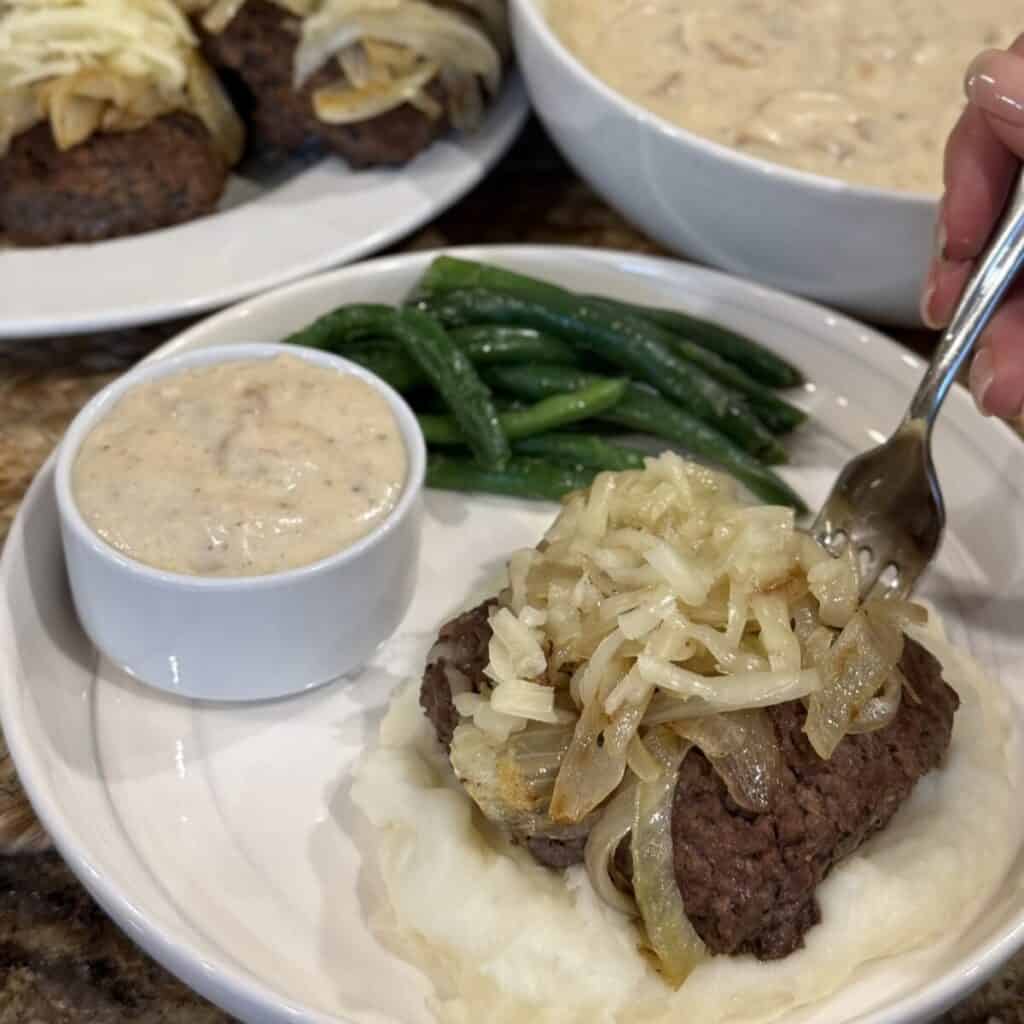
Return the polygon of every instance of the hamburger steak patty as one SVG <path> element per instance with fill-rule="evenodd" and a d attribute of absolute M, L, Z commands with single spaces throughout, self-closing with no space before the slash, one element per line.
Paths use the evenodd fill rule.
<path fill-rule="evenodd" d="M 769 814 L 743 812 L 728 796 L 724 783 L 699 751 L 690 752 L 681 767 L 673 805 L 675 872 L 688 916 L 705 944 L 716 953 L 752 953 L 761 959 L 780 958 L 801 947 L 804 933 L 821 918 L 814 891 L 834 865 L 857 849 L 870 835 L 885 827 L 921 777 L 938 767 L 949 744 L 958 696 L 941 678 L 941 666 L 928 652 L 908 638 L 900 667 L 920 701 L 906 694 L 893 724 L 875 732 L 845 737 L 827 762 L 814 752 L 803 730 L 806 714 L 800 700 L 768 708 L 782 752 L 785 768 Z"/>
<path fill-rule="evenodd" d="M 460 716 L 454 705 L 448 675 L 451 668 L 462 674 L 476 690 L 489 660 L 489 644 L 492 634 L 488 618 L 497 601 L 489 600 L 455 618 L 442 626 L 436 643 L 428 659 L 421 688 L 420 701 L 422 708 L 433 725 L 439 740 L 447 752 Z"/>
<path fill-rule="evenodd" d="M 804 934 L 821 919 L 814 891 L 832 867 L 887 824 L 921 777 L 938 766 L 950 742 L 957 695 L 941 678 L 940 664 L 918 644 L 907 638 L 900 667 L 918 699 L 907 692 L 894 723 L 877 732 L 845 736 L 830 760 L 822 760 L 812 749 L 803 730 L 806 713 L 800 700 L 768 708 L 785 764 L 770 813 L 748 813 L 731 799 L 721 779 L 698 749 L 690 752 L 681 767 L 673 805 L 673 836 L 676 879 L 691 923 L 710 951 L 717 954 L 751 953 L 763 960 L 781 958 L 802 946 Z M 446 749 L 458 722 L 447 674 L 454 668 L 477 686 L 488 660 L 490 600 L 446 624 L 424 674 L 420 702 Z M 535 837 L 526 844 L 538 862 L 560 869 L 582 861 L 584 839 L 569 843 Z"/>
<path fill-rule="evenodd" d="M 452 670 L 463 677 L 476 689 L 489 660 L 488 646 L 492 633 L 489 623 L 489 615 L 497 602 L 492 598 L 441 626 L 437 642 L 428 658 L 420 693 L 420 703 L 445 750 L 449 749 L 459 717 L 454 705 L 448 675 Z M 527 838 L 524 843 L 536 860 L 545 866 L 560 869 L 582 862 L 586 840 L 585 836 L 566 841 L 537 836 Z"/>
<path fill-rule="evenodd" d="M 329 66 L 319 71 L 298 93 L 292 88 L 293 61 L 297 38 L 286 12 L 266 0 L 249 0 L 221 33 L 204 35 L 204 52 L 212 65 L 235 75 L 242 95 L 238 97 L 240 109 L 248 109 L 248 120 L 257 136 L 265 145 L 291 153 L 320 142 L 342 156 L 352 167 L 407 163 L 448 129 L 446 117 L 433 120 L 408 103 L 363 122 L 346 125 L 328 125 L 318 119 L 313 111 L 311 94 L 337 77 Z M 437 99 L 441 91 L 431 89 Z"/>
<path fill-rule="evenodd" d="M 25 245 L 47 245 L 76 242 L 90 242 L 139 233 L 188 221 L 211 211 L 222 194 L 229 172 L 202 122 L 188 114 L 174 113 L 157 119 L 138 130 L 121 133 L 99 133 L 65 152 L 58 150 L 48 123 L 42 123 L 15 138 L 6 157 L 0 160 L 0 226 L 13 242 Z"/>

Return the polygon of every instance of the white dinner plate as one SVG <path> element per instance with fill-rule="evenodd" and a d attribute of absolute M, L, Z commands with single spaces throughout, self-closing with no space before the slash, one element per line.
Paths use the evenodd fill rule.
<path fill-rule="evenodd" d="M 367 927 L 366 914 L 380 897 L 367 851 L 373 843 L 349 801 L 352 763 L 373 740 L 382 709 L 396 684 L 418 673 L 436 627 L 515 548 L 536 542 L 554 507 L 504 499 L 429 493 L 417 593 L 404 624 L 357 679 L 294 699 L 260 706 L 216 707 L 176 700 L 135 684 L 101 661 L 82 634 L 69 601 L 57 524 L 51 463 L 34 482 L 10 535 L 0 574 L 0 710 L 9 745 L 32 802 L 71 868 L 133 939 L 197 990 L 242 1019 L 265 1022 L 332 1021 L 427 1023 L 425 977 L 384 950 Z M 509 247 L 463 251 L 585 290 L 650 302 L 671 301 L 755 335 L 804 368 L 811 382 L 801 400 L 814 419 L 795 440 L 788 476 L 812 504 L 821 500 L 839 464 L 893 428 L 921 372 L 921 362 L 875 332 L 806 302 L 687 265 L 631 255 L 574 249 Z M 1010 692 L 1018 736 L 1024 704 L 1024 644 L 1019 627 L 1024 607 L 1024 447 L 1005 426 L 979 418 L 965 392 L 953 390 L 936 436 L 936 461 L 949 498 L 950 534 L 923 591 L 943 612 L 953 640 L 966 646 Z M 836 997 L 786 1020 L 818 1024 L 887 1024 L 928 1019 L 994 970 L 1024 941 L 1024 861 L 1019 857 L 978 917 L 931 950 L 870 964 Z M 353 266 L 238 305 L 191 329 L 155 355 L 212 344 L 273 341 L 345 300 L 395 301 L 408 291 L 431 257 L 419 253 Z M 1024 780 L 1024 765 L 1014 760 L 1014 776 Z"/>
<path fill-rule="evenodd" d="M 476 185 L 510 147 L 525 122 L 529 107 L 518 74 L 512 74 L 478 132 L 466 138 L 450 132 L 405 167 L 352 171 L 336 156 L 279 165 L 249 164 L 233 176 L 216 213 L 179 226 L 95 244 L 19 248 L 4 242 L 0 231 L 0 339 L 89 332 L 195 315 L 381 250 L 440 214 Z"/>

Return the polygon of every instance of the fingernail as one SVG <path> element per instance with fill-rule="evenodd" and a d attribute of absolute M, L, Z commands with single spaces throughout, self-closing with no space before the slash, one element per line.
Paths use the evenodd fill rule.
<path fill-rule="evenodd" d="M 933 330 L 939 329 L 941 325 L 932 312 L 931 308 L 936 289 L 936 271 L 934 265 L 929 274 L 923 289 L 920 304 L 920 315 L 925 326 Z"/>
<path fill-rule="evenodd" d="M 964 89 L 969 100 L 978 107 L 998 118 L 1017 124 L 1024 124 L 1024 63 L 1019 55 L 991 50 L 978 55 L 971 63 L 965 76 Z"/>
<path fill-rule="evenodd" d="M 983 348 L 976 355 L 971 366 L 969 377 L 969 386 L 976 405 L 979 411 L 986 416 L 991 415 L 985 405 L 985 399 L 995 375 L 994 359 L 989 349 Z"/>
<path fill-rule="evenodd" d="M 946 255 L 947 231 L 945 219 L 945 203 L 940 203 L 933 240 L 933 261 L 938 262 L 946 259 Z"/>
<path fill-rule="evenodd" d="M 933 232 L 931 265 L 921 294 L 920 309 L 921 319 L 927 327 L 937 330 L 941 325 L 931 309 L 936 289 L 940 269 L 944 262 L 947 237 L 945 217 L 945 196 L 939 205 Z"/>

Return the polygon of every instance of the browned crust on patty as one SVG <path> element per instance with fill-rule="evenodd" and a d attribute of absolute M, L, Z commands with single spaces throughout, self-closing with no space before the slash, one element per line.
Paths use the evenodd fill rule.
<path fill-rule="evenodd" d="M 57 148 L 48 122 L 40 124 L 15 138 L 6 157 L 0 161 L 0 226 L 13 242 L 24 245 L 48 245 L 97 241 L 136 234 L 189 221 L 214 210 L 227 181 L 228 171 L 203 123 L 189 114 L 175 113 L 158 118 L 140 129 L 123 133 L 99 133 L 65 152 Z"/>
<path fill-rule="evenodd" d="M 802 946 L 805 932 L 821 918 L 814 891 L 834 866 L 889 823 L 919 779 L 939 766 L 950 743 L 958 696 L 941 678 L 941 666 L 928 652 L 909 639 L 900 666 L 920 701 L 907 694 L 892 725 L 871 733 L 846 736 L 828 761 L 816 755 L 803 729 L 807 713 L 799 700 L 768 708 L 786 765 L 769 814 L 753 814 L 740 809 L 729 797 L 723 782 L 701 753 L 691 752 L 681 767 L 672 810 L 676 876 L 688 915 L 705 944 L 715 953 L 752 953 L 760 959 L 782 958 Z"/>

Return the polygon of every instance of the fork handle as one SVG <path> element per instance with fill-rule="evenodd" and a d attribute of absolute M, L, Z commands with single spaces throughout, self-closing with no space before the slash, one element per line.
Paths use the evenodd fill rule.
<path fill-rule="evenodd" d="M 951 321 L 941 339 L 926 373 L 912 401 L 905 420 L 924 420 L 929 434 L 941 406 L 960 368 L 988 323 L 1024 261 L 1024 174 L 1018 169 L 1009 199 L 998 224 L 979 259 L 978 265 L 967 284 Z"/>

